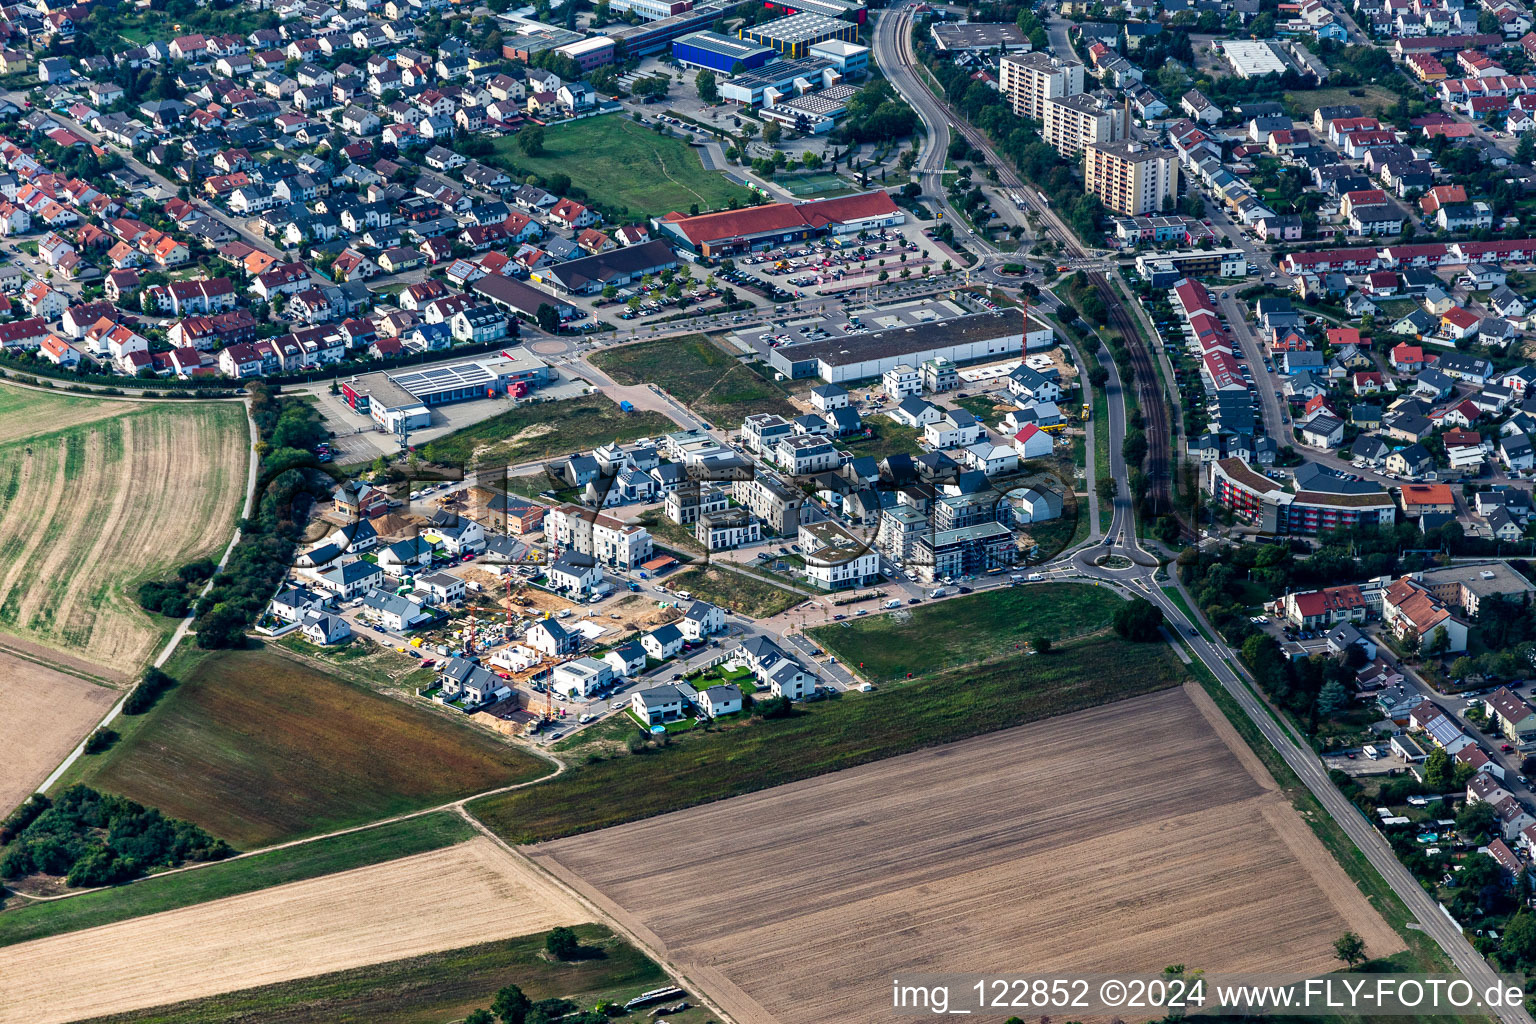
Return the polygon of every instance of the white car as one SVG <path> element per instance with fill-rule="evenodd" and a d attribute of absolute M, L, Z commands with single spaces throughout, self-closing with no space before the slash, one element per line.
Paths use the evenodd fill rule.
<path fill-rule="evenodd" d="M 579 724 L 586 724 L 596 719 L 597 715 L 590 713 L 581 714 L 578 719 Z"/>
<path fill-rule="evenodd" d="M 616 710 L 622 709 L 630 702 L 624 698 L 619 700 L 615 700 L 610 703 L 610 708 Z"/>

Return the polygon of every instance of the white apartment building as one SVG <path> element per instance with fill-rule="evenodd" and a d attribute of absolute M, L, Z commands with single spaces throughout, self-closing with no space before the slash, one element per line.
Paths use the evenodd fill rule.
<path fill-rule="evenodd" d="M 1171 208 L 1177 198 L 1177 154 L 1172 150 L 1151 147 L 1139 142 L 1121 141 L 1094 144 L 1086 147 L 1085 172 L 1085 191 L 1099 196 L 1106 208 L 1127 216 L 1158 213 L 1166 206 Z"/>
<path fill-rule="evenodd" d="M 601 564 L 632 569 L 653 556 L 653 539 L 645 527 L 628 525 L 594 510 L 568 504 L 548 511 L 544 522 L 546 535 L 562 550 L 573 550 L 591 556 Z"/>
<path fill-rule="evenodd" d="M 831 591 L 867 585 L 879 580 L 879 555 L 872 547 L 852 535 L 836 523 L 829 520 L 800 526 L 798 533 L 798 542 L 804 554 L 807 580 L 821 589 Z"/>
<path fill-rule="evenodd" d="M 901 363 L 885 371 L 882 377 L 882 385 L 887 394 L 895 401 L 911 396 L 922 395 L 922 385 L 920 372 L 909 364 Z"/>
<path fill-rule="evenodd" d="M 1084 92 L 1084 65 L 1076 60 L 1058 58 L 1042 53 L 1006 54 L 999 62 L 999 88 L 1016 115 L 1044 122 L 1046 100 L 1063 99 Z"/>
<path fill-rule="evenodd" d="M 1121 108 L 1103 103 L 1085 94 L 1080 94 L 1058 99 L 1049 99 L 1044 103 L 1043 138 L 1064 156 L 1073 157 L 1081 155 L 1090 144 L 1115 141 L 1124 137 L 1124 116 Z"/>

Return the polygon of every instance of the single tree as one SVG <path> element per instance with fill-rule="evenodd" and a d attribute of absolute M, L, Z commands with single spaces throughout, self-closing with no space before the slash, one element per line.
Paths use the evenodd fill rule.
<path fill-rule="evenodd" d="M 549 954 L 557 959 L 566 961 L 576 959 L 579 955 L 581 947 L 575 932 L 570 927 L 560 926 L 551 930 L 546 939 L 546 950 Z"/>
<path fill-rule="evenodd" d="M 1052 647 L 1052 640 L 1048 637 L 1043 636 L 1035 638 L 1032 642 L 1033 646 L 1036 651 L 1041 654 L 1045 654 L 1049 653 Z"/>
<path fill-rule="evenodd" d="M 540 303 L 536 311 L 535 317 L 539 327 L 547 333 L 553 333 L 557 331 L 560 323 L 559 311 L 550 303 Z"/>
<path fill-rule="evenodd" d="M 1350 698 L 1348 692 L 1339 680 L 1335 679 L 1324 684 L 1319 693 L 1317 701 L 1317 708 L 1320 715 L 1329 718 L 1336 716 L 1350 704 Z"/>
<path fill-rule="evenodd" d="M 483 1008 L 478 1008 L 467 1015 L 464 1019 L 463 1024 L 496 1024 L 496 1020 L 494 1016 L 490 1011 Z"/>
<path fill-rule="evenodd" d="M 700 70 L 695 78 L 695 83 L 700 99 L 711 104 L 718 102 L 719 98 L 717 79 L 714 73 L 708 70 Z"/>
<path fill-rule="evenodd" d="M 1351 931 L 1347 931 L 1334 942 L 1334 951 L 1335 957 L 1346 964 L 1347 968 L 1352 969 L 1366 959 L 1365 941 L 1357 934 Z"/>
<path fill-rule="evenodd" d="M 532 1002 L 517 985 L 513 984 L 504 987 L 497 991 L 491 1003 L 491 1009 L 499 1018 L 502 1024 L 523 1024 Z"/>
<path fill-rule="evenodd" d="M 537 158 L 544 153 L 545 136 L 543 127 L 535 124 L 524 127 L 518 132 L 517 139 L 519 147 L 527 156 Z"/>

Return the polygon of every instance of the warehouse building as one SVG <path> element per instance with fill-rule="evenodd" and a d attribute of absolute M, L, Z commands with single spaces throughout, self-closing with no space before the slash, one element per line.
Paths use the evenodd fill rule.
<path fill-rule="evenodd" d="M 556 380 L 558 375 L 547 363 L 521 348 L 508 348 L 498 355 L 457 363 L 366 374 L 341 383 L 342 397 L 355 412 L 369 416 L 386 431 L 397 434 L 431 425 L 430 407 L 512 393 L 516 397 Z"/>
<path fill-rule="evenodd" d="M 653 275 L 678 267 L 677 257 L 667 243 L 658 239 L 637 245 L 630 246 L 539 269 L 530 278 L 561 293 L 587 295 L 599 293 L 607 286 L 624 287 L 647 275 Z"/>
<path fill-rule="evenodd" d="M 809 58 L 798 60 L 773 59 L 754 70 L 736 75 L 719 85 L 721 99 L 750 107 L 771 105 L 784 97 L 829 87 L 841 81 L 842 75 L 834 63 L 825 59 Z"/>
<path fill-rule="evenodd" d="M 794 242 L 821 235 L 838 236 L 902 225 L 907 217 L 886 192 L 877 190 L 856 195 L 801 203 L 767 204 L 740 210 L 729 210 L 693 216 L 672 213 L 654 222 L 657 231 L 678 246 L 702 258 L 713 259 Z"/>
<path fill-rule="evenodd" d="M 927 360 L 942 357 L 956 364 L 1020 356 L 1024 349 L 1024 318 L 1018 310 L 1012 308 L 926 323 L 906 325 L 884 330 L 780 346 L 769 352 L 770 366 L 787 377 L 800 379 L 818 377 L 832 384 L 877 377 L 900 364 L 917 365 Z"/>
<path fill-rule="evenodd" d="M 810 46 L 828 40 L 858 41 L 858 27 L 855 23 L 812 13 L 800 13 L 755 26 L 741 29 L 739 34 L 742 39 L 768 46 L 788 58 L 806 57 Z"/>
<path fill-rule="evenodd" d="M 1271 74 L 1280 75 L 1290 70 L 1290 66 L 1278 52 L 1276 44 L 1267 41 L 1247 39 L 1222 40 L 1219 44 L 1224 55 L 1238 77 L 1247 79 Z"/>
<path fill-rule="evenodd" d="M 1022 53 L 1031 51 L 1032 45 L 1016 23 L 960 23 L 934 22 L 929 30 L 939 52 L 953 55 L 963 53 Z"/>
<path fill-rule="evenodd" d="M 759 68 L 777 57 L 772 48 L 729 37 L 710 31 L 701 31 L 682 36 L 672 42 L 672 56 L 679 65 L 726 74 L 734 74 Z"/>
<path fill-rule="evenodd" d="M 867 20 L 867 8 L 863 0 L 767 0 L 766 7 L 786 14 L 813 13 L 862 25 Z"/>
<path fill-rule="evenodd" d="M 853 86 L 837 85 L 820 92 L 800 95 L 763 107 L 758 115 L 765 121 L 776 121 L 790 129 L 808 135 L 825 134 L 833 128 L 837 119 L 846 114 L 848 101 L 857 91 Z"/>

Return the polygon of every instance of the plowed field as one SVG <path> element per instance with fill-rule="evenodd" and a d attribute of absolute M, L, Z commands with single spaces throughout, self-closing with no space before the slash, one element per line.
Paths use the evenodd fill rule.
<path fill-rule="evenodd" d="M 1202 693 L 1175 689 L 530 849 L 532 855 L 643 937 L 743 1024 L 886 1021 L 891 977 L 919 972 L 1158 971 L 1172 962 L 1210 971 L 1333 969 L 1332 941 L 1347 928 L 1362 934 L 1373 956 L 1395 951 L 1402 944 L 1353 886 Z"/>
<path fill-rule="evenodd" d="M 52 1024 L 169 1003 L 545 930 L 590 919 L 575 901 L 491 841 L 483 838 L 441 850 L 107 926 L 12 946 L 0 952 L 0 1024 Z"/>

